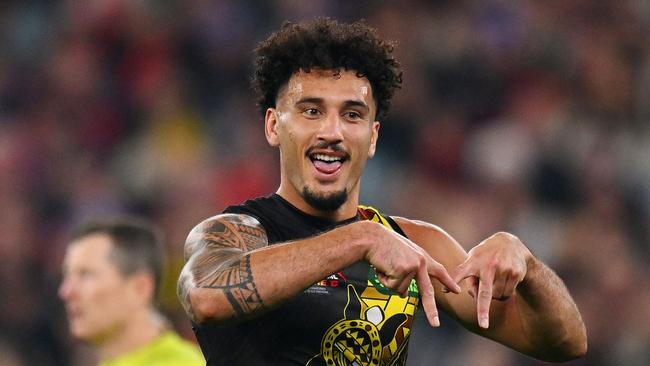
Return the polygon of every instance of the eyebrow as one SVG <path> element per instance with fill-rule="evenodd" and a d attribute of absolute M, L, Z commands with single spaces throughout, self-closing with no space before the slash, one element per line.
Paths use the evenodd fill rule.
<path fill-rule="evenodd" d="M 317 104 L 321 104 L 324 102 L 323 98 L 315 97 L 303 97 L 295 103 L 295 105 L 306 104 L 306 103 Z"/>
<path fill-rule="evenodd" d="M 369 111 L 369 107 L 368 106 L 365 102 L 357 100 L 349 100 L 344 102 L 344 106 L 347 107 L 359 107 L 361 108 Z"/>
<path fill-rule="evenodd" d="M 325 99 L 318 97 L 303 97 L 294 104 L 297 105 L 308 103 L 317 104 L 323 104 Z M 345 108 L 352 107 L 360 107 L 366 110 L 370 110 L 368 106 L 365 102 L 358 100 L 347 100 L 343 103 Z"/>

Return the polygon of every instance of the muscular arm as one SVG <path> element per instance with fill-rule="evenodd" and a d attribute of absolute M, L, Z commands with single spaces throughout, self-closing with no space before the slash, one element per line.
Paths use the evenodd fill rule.
<path fill-rule="evenodd" d="M 517 293 L 520 300 L 518 308 L 523 330 L 523 334 L 527 335 L 533 348 L 529 354 L 550 361 L 562 361 L 584 355 L 587 349 L 586 330 L 578 309 L 561 279 L 548 267 L 534 257 L 527 262 L 528 270 L 526 276 L 517 288 Z"/>
<path fill-rule="evenodd" d="M 209 292 L 220 293 L 221 301 L 226 300 L 234 314 L 247 314 L 263 309 L 264 303 L 257 289 L 250 265 L 250 252 L 264 247 L 268 244 L 266 234 L 257 221 L 251 217 L 242 215 L 222 215 L 206 220 L 195 227 L 190 233 L 186 241 L 184 257 L 187 262 L 181 273 L 178 284 L 178 292 L 182 305 L 191 318 L 196 321 L 203 317 L 203 314 L 197 314 L 192 303 L 192 294 L 195 298 L 202 292 Z"/>
<path fill-rule="evenodd" d="M 442 265 L 436 262 L 417 245 L 380 224 L 368 221 L 361 221 L 342 226 L 314 237 L 269 246 L 265 231 L 257 220 L 247 215 L 223 214 L 208 219 L 196 226 L 190 233 L 185 245 L 185 264 L 178 281 L 178 295 L 186 312 L 194 322 L 223 321 L 232 318 L 246 318 L 282 303 L 323 278 L 360 260 L 365 260 L 374 265 L 382 282 L 389 288 L 404 292 L 414 277 L 418 283 L 425 311 L 431 324 L 437 324 L 437 311 L 430 276 L 438 279 L 453 291 L 461 291 Z"/>
<path fill-rule="evenodd" d="M 185 310 L 192 320 L 199 323 L 207 320 L 218 321 L 236 317 L 247 317 L 285 301 L 319 280 L 363 258 L 362 238 L 350 225 L 338 228 L 317 237 L 269 246 L 266 232 L 255 218 L 246 215 L 232 214 L 223 214 L 208 219 L 198 225 L 190 232 L 185 245 L 186 263 L 181 273 L 178 284 L 178 293 Z"/>
<path fill-rule="evenodd" d="M 549 361 L 562 361 L 581 356 L 586 352 L 586 333 L 579 311 L 563 283 L 552 270 L 531 255 L 527 261 L 525 276 L 512 295 L 505 301 L 489 301 L 489 327 L 485 329 L 479 326 L 477 318 L 477 296 L 483 296 L 473 285 L 472 278 L 468 278 L 460 283 L 463 290 L 460 295 L 446 294 L 440 291 L 441 285 L 434 281 L 438 303 L 452 316 L 458 319 L 463 326 L 476 333 L 494 340 L 530 356 Z M 434 259 L 441 263 L 451 272 L 468 259 L 468 253 L 452 238 L 442 230 L 430 224 L 399 218 L 395 219 L 409 237 L 424 248 Z M 498 281 L 512 281 L 509 275 L 503 279 L 494 279 L 495 287 Z"/>

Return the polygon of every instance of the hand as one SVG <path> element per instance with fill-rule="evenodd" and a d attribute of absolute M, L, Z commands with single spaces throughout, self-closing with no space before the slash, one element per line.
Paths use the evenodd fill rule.
<path fill-rule="evenodd" d="M 421 248 L 410 240 L 378 224 L 373 224 L 373 230 L 368 231 L 376 234 L 372 244 L 366 255 L 367 261 L 376 268 L 378 277 L 382 284 L 388 288 L 394 290 L 403 296 L 406 295 L 412 279 L 415 278 L 425 313 L 430 324 L 435 327 L 440 325 L 435 299 L 434 288 L 431 281 L 431 277 L 436 278 L 451 291 L 460 293 L 460 286 L 454 281 L 445 268 Z"/>
<path fill-rule="evenodd" d="M 479 326 L 485 329 L 489 328 L 489 312 L 491 300 L 505 301 L 513 295 L 517 287 L 525 278 L 527 271 L 527 262 L 533 255 L 516 236 L 506 233 L 496 233 L 479 244 L 468 252 L 468 258 L 452 271 L 452 277 L 456 283 L 468 277 L 470 285 L 469 293 L 477 300 L 477 316 Z"/>

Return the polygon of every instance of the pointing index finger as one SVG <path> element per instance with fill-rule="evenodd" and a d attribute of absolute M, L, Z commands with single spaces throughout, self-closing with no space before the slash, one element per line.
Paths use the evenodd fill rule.
<path fill-rule="evenodd" d="M 480 327 L 486 329 L 489 327 L 489 311 L 493 293 L 494 271 L 492 270 L 487 270 L 479 279 L 479 285 L 477 297 L 477 312 L 478 322 Z"/>
<path fill-rule="evenodd" d="M 427 272 L 426 268 L 423 266 L 417 270 L 416 281 L 420 291 L 420 295 L 424 311 L 431 326 L 436 327 L 440 325 L 435 299 L 435 295 L 433 286 Z"/>

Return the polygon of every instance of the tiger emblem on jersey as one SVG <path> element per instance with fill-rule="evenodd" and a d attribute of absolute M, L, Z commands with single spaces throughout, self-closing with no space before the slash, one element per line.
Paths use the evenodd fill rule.
<path fill-rule="evenodd" d="M 375 270 L 371 265 L 368 275 L 367 285 L 361 293 L 351 284 L 347 284 L 347 302 L 343 312 L 343 318 L 331 326 L 325 333 L 322 339 L 320 354 L 314 356 L 307 362 L 307 366 L 353 366 L 406 365 L 406 350 L 413 320 L 413 315 L 419 302 L 419 294 L 415 281 L 411 282 L 407 297 L 403 298 L 391 290 L 383 286 L 378 279 Z M 363 205 L 359 207 L 362 218 L 380 223 L 392 229 L 391 224 L 374 209 Z M 352 309 L 361 309 L 358 312 Z"/>

